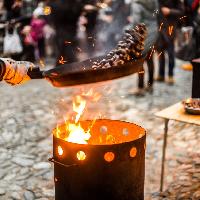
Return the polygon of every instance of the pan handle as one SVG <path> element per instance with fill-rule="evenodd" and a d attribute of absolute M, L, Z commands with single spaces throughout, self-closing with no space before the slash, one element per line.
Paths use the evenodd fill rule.
<path fill-rule="evenodd" d="M 43 70 L 42 72 L 39 67 L 35 67 L 33 68 L 28 70 L 28 71 L 27 75 L 32 79 L 43 79 L 44 78 L 43 74 Z"/>
<path fill-rule="evenodd" d="M 33 66 L 35 67 L 30 67 L 28 70 L 28 71 L 26 75 L 27 75 L 31 78 L 29 79 L 42 79 L 44 78 L 43 74 L 43 70 L 42 72 L 39 67 L 37 67 Z M 9 62 L 15 62 L 15 61 L 7 59 L 1 58 L 0 61 L 0 81 L 2 81 L 3 80 L 7 70 L 6 61 L 9 65 Z M 12 74 L 14 77 L 16 72 L 12 72 L 14 74 Z"/>

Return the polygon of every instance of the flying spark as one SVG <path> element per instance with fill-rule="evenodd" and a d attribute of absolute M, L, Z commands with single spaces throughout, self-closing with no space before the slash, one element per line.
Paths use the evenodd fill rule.
<path fill-rule="evenodd" d="M 67 61 L 64 60 L 63 56 L 61 56 L 59 60 L 59 64 L 60 64 L 64 65 Z"/>

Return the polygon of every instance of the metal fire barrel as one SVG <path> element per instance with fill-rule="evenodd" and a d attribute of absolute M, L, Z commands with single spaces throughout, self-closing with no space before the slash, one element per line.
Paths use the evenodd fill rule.
<path fill-rule="evenodd" d="M 146 134 L 144 129 L 137 125 L 125 122 L 108 120 L 97 120 L 91 129 L 91 133 L 92 137 L 87 145 L 70 143 L 58 138 L 54 134 L 53 139 L 53 157 L 50 161 L 54 162 L 55 196 L 55 200 L 144 200 L 144 189 L 145 167 L 145 150 Z M 91 126 L 92 122 L 90 120 L 81 122 L 82 127 L 86 130 Z M 77 156 L 80 152 L 83 160 L 79 160 Z M 65 125 L 59 127 L 61 131 L 65 129 Z"/>

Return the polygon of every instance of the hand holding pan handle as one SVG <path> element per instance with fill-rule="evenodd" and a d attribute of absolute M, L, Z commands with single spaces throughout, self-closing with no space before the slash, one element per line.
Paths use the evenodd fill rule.
<path fill-rule="evenodd" d="M 42 79 L 44 78 L 50 82 L 53 86 L 58 87 L 64 87 L 77 85 L 84 84 L 94 83 L 99 82 L 106 81 L 118 78 L 142 71 L 143 69 L 143 64 L 144 60 L 143 58 L 136 60 L 131 61 L 125 64 L 109 68 L 110 69 L 100 69 L 94 70 L 93 67 L 95 61 L 104 59 L 104 55 L 103 57 L 99 57 L 87 60 L 80 62 L 63 65 L 58 66 L 50 70 L 44 71 L 40 71 L 40 68 L 35 66 L 33 63 L 25 61 L 14 61 L 13 59 L 5 58 L 0 58 L 0 81 L 4 81 L 11 85 L 16 85 L 24 83 L 31 79 Z"/>
<path fill-rule="evenodd" d="M 72 63 L 67 64 L 58 66 L 50 70 L 43 72 L 32 63 L 28 62 L 18 62 L 11 59 L 6 59 L 4 58 L 0 59 L 0 80 L 4 80 L 8 83 L 14 85 L 26 82 L 27 80 L 34 79 L 40 79 L 44 78 L 51 82 L 52 85 L 56 87 L 61 87 L 74 86 L 76 85 L 93 83 L 111 80 L 119 78 L 143 71 L 143 64 L 146 57 L 149 51 L 153 52 L 155 43 L 157 38 L 157 32 L 155 28 L 150 29 L 148 32 L 144 24 L 140 24 L 132 29 L 126 31 L 125 35 L 122 41 L 119 42 L 116 48 L 108 54 L 103 56 L 94 58 L 80 62 Z"/>
<path fill-rule="evenodd" d="M 4 81 L 8 83 L 8 84 L 15 85 L 21 84 L 31 79 L 39 79 L 43 78 L 42 73 L 39 68 L 34 65 L 33 63 L 25 61 L 16 61 L 12 59 L 8 58 L 0 58 L 0 81 Z"/>

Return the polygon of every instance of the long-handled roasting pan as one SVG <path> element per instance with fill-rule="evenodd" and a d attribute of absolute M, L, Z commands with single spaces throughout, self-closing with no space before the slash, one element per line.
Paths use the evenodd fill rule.
<path fill-rule="evenodd" d="M 148 34 L 147 38 L 145 42 L 145 48 L 141 58 L 131 60 L 122 65 L 114 66 L 109 68 L 103 69 L 105 68 L 99 68 L 95 69 L 93 68 L 94 62 L 104 59 L 105 56 L 90 59 L 85 61 L 62 65 L 54 68 L 47 71 L 42 71 L 38 68 L 29 71 L 29 75 L 31 79 L 40 79 L 45 78 L 51 82 L 55 87 L 64 87 L 77 85 L 84 84 L 94 83 L 99 82 L 111 80 L 137 73 L 143 70 L 143 64 L 147 54 L 152 48 L 156 40 L 157 36 L 155 29 L 151 29 L 153 30 L 148 30 Z"/>

